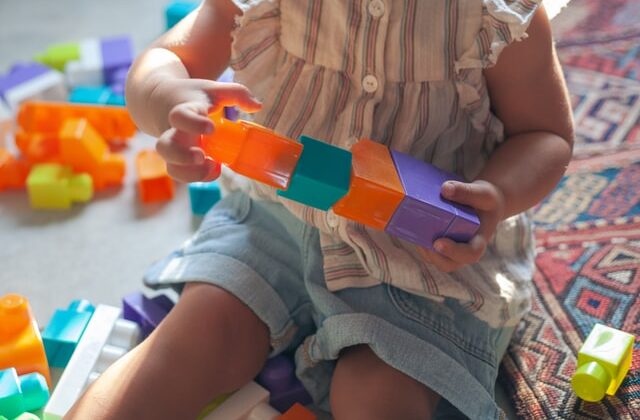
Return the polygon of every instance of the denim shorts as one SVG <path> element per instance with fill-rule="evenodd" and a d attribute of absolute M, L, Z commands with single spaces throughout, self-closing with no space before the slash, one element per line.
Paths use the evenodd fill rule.
<path fill-rule="evenodd" d="M 287 351 L 295 351 L 296 373 L 314 399 L 316 408 L 329 411 L 329 389 L 335 362 L 343 348 L 366 343 L 383 361 L 429 387 L 442 396 L 435 418 L 499 419 L 504 416 L 494 399 L 494 389 L 500 363 L 514 328 L 495 329 L 467 312 L 455 301 L 436 302 L 385 284 L 367 288 L 353 288 L 330 292 L 325 285 L 318 230 L 294 217 L 281 204 L 251 200 L 245 193 L 237 192 L 228 195 L 209 211 L 197 232 L 178 250 L 151 266 L 145 276 L 145 283 L 151 287 L 173 286 L 179 290 L 187 282 L 209 282 L 230 292 L 246 304 L 269 328 L 273 355 Z"/>

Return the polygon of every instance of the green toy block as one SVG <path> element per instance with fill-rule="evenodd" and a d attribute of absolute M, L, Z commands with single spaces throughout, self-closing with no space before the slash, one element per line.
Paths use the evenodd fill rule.
<path fill-rule="evenodd" d="M 47 359 L 51 367 L 59 367 L 64 368 L 70 359 L 86 327 L 89 322 L 95 308 L 87 300 L 74 300 L 66 310 L 56 310 L 56 311 L 42 334 L 43 343 L 45 348 Z"/>
<path fill-rule="evenodd" d="M 599 324 L 596 324 L 579 351 L 577 369 L 571 380 L 571 385 L 578 396 L 585 401 L 594 402 L 600 401 L 606 395 L 614 395 L 628 372 L 631 364 L 634 340 L 634 336 L 625 332 Z"/>
<path fill-rule="evenodd" d="M 278 195 L 323 210 L 328 210 L 349 191 L 352 157 L 351 152 L 303 135 L 300 140 L 304 147 L 295 171 L 291 178 L 289 188 L 285 191 L 278 191 Z"/>
<path fill-rule="evenodd" d="M 66 63 L 70 61 L 80 60 L 80 43 L 64 43 L 50 46 L 45 52 L 35 57 L 35 61 L 36 61 L 60 71 L 64 71 Z"/>
<path fill-rule="evenodd" d="M 74 174 L 71 168 L 57 164 L 40 164 L 33 167 L 27 179 L 27 188 L 30 198 L 31 206 L 36 209 L 68 209 L 73 201 L 87 202 L 93 195 L 93 183 L 92 178 L 86 173 Z"/>
<path fill-rule="evenodd" d="M 13 368 L 0 371 L 0 415 L 7 417 L 11 419 L 25 411 L 24 403 L 16 370 Z"/>
<path fill-rule="evenodd" d="M 40 420 L 40 416 L 39 418 L 37 414 L 26 412 L 22 414 L 14 419 L 12 420 Z"/>

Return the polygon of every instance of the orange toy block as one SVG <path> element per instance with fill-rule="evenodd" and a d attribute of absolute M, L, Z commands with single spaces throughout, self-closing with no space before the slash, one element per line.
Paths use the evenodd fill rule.
<path fill-rule="evenodd" d="M 316 420 L 316 416 L 309 410 L 303 406 L 299 403 L 296 403 L 288 409 L 285 413 L 278 417 L 278 420 Z"/>
<path fill-rule="evenodd" d="M 333 206 L 333 211 L 339 215 L 377 229 L 383 230 L 399 205 L 405 194 L 390 153 L 387 147 L 367 139 L 360 139 L 352 148 L 352 171 L 349 192 Z"/>
<path fill-rule="evenodd" d="M 210 116 L 216 128 L 212 134 L 203 136 L 202 147 L 206 154 L 218 162 L 226 165 L 235 172 L 279 189 L 286 190 L 302 152 L 302 144 L 288 138 L 278 135 L 273 131 L 259 125 L 242 120 L 235 122 L 223 118 L 221 113 L 212 113 Z"/>
<path fill-rule="evenodd" d="M 51 386 L 50 373 L 43 344 L 37 324 L 26 298 L 16 294 L 8 294 L 0 298 L 0 371 L 12 367 L 16 369 L 19 375 L 34 372 L 42 374 L 46 379 L 50 388 Z"/>
<path fill-rule="evenodd" d="M 86 172 L 92 177 L 95 190 L 100 190 L 109 186 L 122 185 L 125 172 L 125 162 L 123 156 L 111 153 L 106 142 L 86 119 L 68 119 L 63 124 L 59 132 L 60 146 L 60 163 L 71 166 L 75 172 Z"/>
<path fill-rule="evenodd" d="M 0 148 L 0 191 L 8 189 L 24 188 L 29 171 L 29 167 L 27 163 L 21 160 L 16 159 L 13 155 L 5 149 Z"/>
<path fill-rule="evenodd" d="M 136 168 L 138 176 L 138 181 L 139 197 L 143 203 L 147 203 L 171 200 L 174 195 L 174 185 L 173 181 L 168 175 L 165 162 L 159 154 L 153 150 L 143 150 L 136 155 Z"/>
<path fill-rule="evenodd" d="M 22 155 L 31 163 L 55 162 L 58 160 L 59 144 L 58 133 L 32 133 L 19 129 L 15 134 L 15 142 Z"/>
<path fill-rule="evenodd" d="M 121 142 L 135 135 L 136 128 L 126 108 L 122 107 L 91 105 L 57 102 L 27 101 L 21 104 L 17 117 L 18 126 L 27 132 L 33 132 L 56 134 L 60 131 L 65 120 L 73 118 L 85 118 L 103 138 L 110 142 Z"/>

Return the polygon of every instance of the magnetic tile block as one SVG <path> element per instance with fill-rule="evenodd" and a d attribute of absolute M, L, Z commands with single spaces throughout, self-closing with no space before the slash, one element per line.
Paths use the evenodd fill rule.
<path fill-rule="evenodd" d="M 9 152 L 6 149 L 0 148 L 0 190 L 24 188 L 29 170 L 28 164 L 22 160 L 16 158 Z"/>
<path fill-rule="evenodd" d="M 17 110 L 19 105 L 23 102 L 30 99 L 57 100 L 64 100 L 67 95 L 67 90 L 64 78 L 62 74 L 39 63 L 25 63 L 14 66 L 7 75 L 0 75 L 0 98 L 3 99 L 8 107 L 13 110 Z"/>
<path fill-rule="evenodd" d="M 49 47 L 42 53 L 36 56 L 34 60 L 47 66 L 55 69 L 59 71 L 63 71 L 67 62 L 81 59 L 80 58 L 80 44 L 73 42 L 71 43 L 66 43 L 56 44 Z"/>
<path fill-rule="evenodd" d="M 216 128 L 213 133 L 204 137 L 202 146 L 206 154 L 218 162 L 224 164 L 237 173 L 279 189 L 286 189 L 288 185 L 302 151 L 302 145 L 288 138 L 278 135 L 273 131 L 259 125 L 244 121 L 233 122 L 222 117 L 222 113 L 210 114 Z"/>
<path fill-rule="evenodd" d="M 6 138 L 13 132 L 14 122 L 13 123 L 14 118 L 12 112 L 2 99 L 0 99 L 0 148 L 4 148 L 6 143 Z"/>
<path fill-rule="evenodd" d="M 49 369 L 39 329 L 28 302 L 25 297 L 15 294 L 8 294 L 0 297 L 0 369 L 15 368 L 19 375 L 35 372 L 41 373 L 47 382 L 51 386 Z"/>
<path fill-rule="evenodd" d="M 66 209 L 70 208 L 73 202 L 85 202 L 91 199 L 93 195 L 93 182 L 90 176 L 84 173 L 74 174 L 70 167 L 57 164 L 38 164 L 33 166 L 26 181 L 31 207 L 35 209 Z"/>
<path fill-rule="evenodd" d="M 404 197 L 404 191 L 388 148 L 380 144 L 367 139 L 360 139 L 351 149 L 353 158 L 350 185 L 348 193 L 333 206 L 334 213 L 352 220 L 380 230 L 384 229 Z"/>
<path fill-rule="evenodd" d="M 50 367 L 59 367 L 64 368 L 70 359 L 95 309 L 87 300 L 75 300 L 69 305 L 68 309 L 60 309 L 56 310 L 53 316 L 42 333 L 42 337 Z"/>
<path fill-rule="evenodd" d="M 120 318 L 121 312 L 119 308 L 106 305 L 98 305 L 78 344 L 76 349 L 51 396 L 44 410 L 44 420 L 61 420 L 89 384 L 93 381 L 110 366 L 138 343 L 139 335 L 139 327 L 134 323 Z"/>
<path fill-rule="evenodd" d="M 315 414 L 306 408 L 302 404 L 296 403 L 288 410 L 279 417 L 278 420 L 316 420 Z"/>
<path fill-rule="evenodd" d="M 576 371 L 571 380 L 572 387 L 578 396 L 585 401 L 594 402 L 600 401 L 605 395 L 614 395 L 627 374 L 632 362 L 633 349 L 635 337 L 631 334 L 600 324 L 596 324 L 579 350 Z"/>
<path fill-rule="evenodd" d="M 21 105 L 17 117 L 18 127 L 28 133 L 48 133 L 57 135 L 66 119 L 83 118 L 106 140 L 111 143 L 119 143 L 132 137 L 136 133 L 136 128 L 126 108 L 120 107 L 69 103 L 65 102 L 53 102 L 27 101 Z"/>
<path fill-rule="evenodd" d="M 16 370 L 12 368 L 4 370 L 0 370 L 0 415 L 10 418 L 13 418 L 25 411 L 24 403 Z"/>
<path fill-rule="evenodd" d="M 75 103 L 80 103 L 104 105 L 124 106 L 125 103 L 124 96 L 115 94 L 109 87 L 78 86 L 78 87 L 73 88 L 69 96 L 69 101 Z"/>
<path fill-rule="evenodd" d="M 117 81 L 122 81 L 122 73 L 119 72 L 123 69 L 128 69 L 131 65 L 134 59 L 133 46 L 130 36 L 118 36 L 102 39 L 100 43 L 102 62 L 103 75 L 105 84 L 110 85 Z"/>
<path fill-rule="evenodd" d="M 154 150 L 142 150 L 136 156 L 136 167 L 138 179 L 138 189 L 139 197 L 142 203 L 148 203 L 164 201 L 172 199 L 174 195 L 174 185 L 173 181 L 168 175 L 165 162 L 159 154 Z"/>
<path fill-rule="evenodd" d="M 166 6 L 165 11 L 165 21 L 167 30 L 171 29 L 176 24 L 190 13 L 197 8 L 200 3 L 199 1 L 173 1 Z"/>
<path fill-rule="evenodd" d="M 79 50 L 79 59 L 66 62 L 64 71 L 71 86 L 100 86 L 105 84 L 103 69 L 103 60 L 101 48 L 101 42 L 97 39 L 87 39 L 80 42 Z"/>
<path fill-rule="evenodd" d="M 189 184 L 189 194 L 192 213 L 196 215 L 205 215 L 221 198 L 221 192 L 220 187 L 216 181 L 210 182 L 195 182 Z"/>
<path fill-rule="evenodd" d="M 457 239 L 466 241 L 474 235 L 479 225 L 479 220 L 464 206 L 458 205 L 443 199 L 440 194 L 441 187 L 444 182 L 451 179 L 460 180 L 456 175 L 448 173 L 403 153 L 392 151 L 392 157 L 406 194 L 387 226 L 385 230 L 392 235 L 432 250 L 433 243 L 437 238 L 446 236 L 449 228 L 457 217 L 461 218 L 460 224 L 469 223 L 474 230 L 466 234 L 458 228 L 453 231 Z"/>
<path fill-rule="evenodd" d="M 287 410 L 296 403 L 307 404 L 311 403 L 312 399 L 300 381 L 295 375 L 295 365 L 292 359 L 286 356 L 281 354 L 267 361 L 263 369 L 256 379 L 258 383 L 266 388 L 270 393 L 270 405 L 282 412 Z"/>
<path fill-rule="evenodd" d="M 256 420 L 275 420 L 281 414 L 268 404 L 269 392 L 253 381 L 246 385 L 231 395 L 217 408 L 204 418 L 206 420 L 243 420 L 247 419 Z"/>
<path fill-rule="evenodd" d="M 345 150 L 303 135 L 300 140 L 304 148 L 295 171 L 291 179 L 289 187 L 286 191 L 278 191 L 278 195 L 323 210 L 328 210 L 340 199 L 346 195 L 349 189 L 352 156 L 350 152 Z"/>
<path fill-rule="evenodd" d="M 123 308 L 123 318 L 136 323 L 140 328 L 142 333 L 142 337 L 147 337 L 160 323 L 166 316 L 174 306 L 173 302 L 165 295 L 159 295 L 153 298 L 148 298 L 138 291 L 125 296 L 122 300 Z"/>

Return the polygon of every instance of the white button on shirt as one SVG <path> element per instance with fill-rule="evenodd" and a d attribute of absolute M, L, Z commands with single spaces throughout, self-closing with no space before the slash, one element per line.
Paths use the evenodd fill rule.
<path fill-rule="evenodd" d="M 371 0 L 368 4 L 368 11 L 372 17 L 377 18 L 381 17 L 384 14 L 385 10 L 385 5 L 383 1 L 381 0 Z"/>
<path fill-rule="evenodd" d="M 339 223 L 339 219 L 337 215 L 332 211 L 334 210 L 329 210 L 327 213 L 327 223 L 331 228 L 335 228 L 337 227 Z"/>
<path fill-rule="evenodd" d="M 376 91 L 378 88 L 378 81 L 376 77 L 372 75 L 367 75 L 363 78 L 362 83 L 364 91 L 368 93 L 372 93 Z"/>

